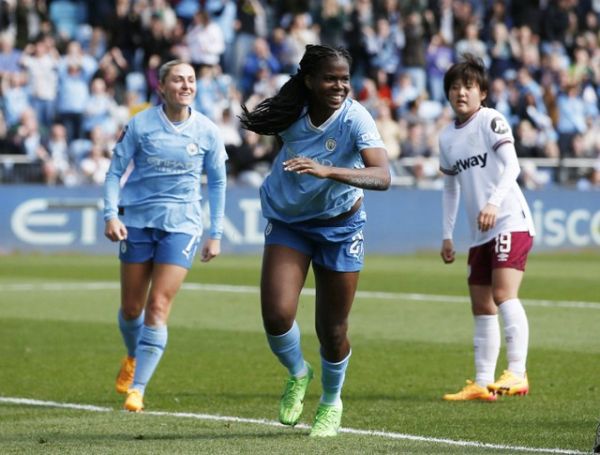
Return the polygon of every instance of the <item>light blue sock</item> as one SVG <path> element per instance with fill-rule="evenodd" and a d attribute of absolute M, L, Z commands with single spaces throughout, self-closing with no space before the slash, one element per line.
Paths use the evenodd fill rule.
<path fill-rule="evenodd" d="M 168 333 L 166 325 L 155 327 L 150 327 L 144 324 L 142 328 L 140 338 L 136 352 L 136 365 L 132 389 L 140 390 L 143 395 L 146 386 L 153 374 L 161 358 L 167 343 Z"/>
<path fill-rule="evenodd" d="M 341 393 L 349 360 L 351 355 L 351 350 L 346 358 L 339 362 L 335 363 L 331 363 L 324 359 L 321 352 L 322 381 L 323 393 L 320 400 L 321 403 L 331 405 L 336 405 L 341 403 Z"/>
<path fill-rule="evenodd" d="M 144 310 L 136 319 L 128 320 L 124 319 L 121 309 L 118 310 L 118 322 L 120 331 L 129 357 L 135 357 L 135 353 L 139 340 L 144 319 Z"/>
<path fill-rule="evenodd" d="M 269 345 L 273 353 L 277 356 L 279 360 L 288 370 L 291 376 L 303 376 L 306 372 L 306 367 L 301 348 L 300 339 L 300 330 L 298 325 L 295 320 L 289 331 L 281 335 L 274 335 L 266 334 Z"/>

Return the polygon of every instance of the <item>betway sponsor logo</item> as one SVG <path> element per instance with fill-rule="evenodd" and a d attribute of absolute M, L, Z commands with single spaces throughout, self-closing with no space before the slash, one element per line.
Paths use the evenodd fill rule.
<path fill-rule="evenodd" d="M 471 168 L 478 167 L 485 168 L 487 161 L 487 153 L 483 153 L 485 154 L 475 155 L 465 159 L 461 159 L 457 160 L 453 167 L 457 174 L 458 173 L 467 170 Z"/>

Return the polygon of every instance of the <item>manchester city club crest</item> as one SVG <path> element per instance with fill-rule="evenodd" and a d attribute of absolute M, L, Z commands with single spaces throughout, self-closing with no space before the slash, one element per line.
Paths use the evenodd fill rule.
<path fill-rule="evenodd" d="M 120 250 L 123 254 L 127 252 L 127 245 L 126 241 L 122 240 L 121 242 L 120 240 Z"/>
<path fill-rule="evenodd" d="M 196 143 L 191 143 L 187 145 L 186 149 L 188 154 L 191 156 L 197 155 L 199 153 L 199 149 Z"/>
<path fill-rule="evenodd" d="M 328 138 L 325 143 L 325 147 L 327 151 L 331 152 L 336 149 L 337 144 L 336 140 L 333 138 Z"/>

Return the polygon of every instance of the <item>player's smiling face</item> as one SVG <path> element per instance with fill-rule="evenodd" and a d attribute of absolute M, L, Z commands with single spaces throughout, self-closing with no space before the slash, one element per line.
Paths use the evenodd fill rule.
<path fill-rule="evenodd" d="M 455 81 L 450 85 L 448 95 L 449 100 L 459 122 L 461 123 L 465 121 L 479 109 L 485 99 L 487 94 L 481 90 L 478 84 L 474 81 L 464 81 L 459 79 Z"/>
<path fill-rule="evenodd" d="M 350 92 L 350 74 L 349 65 L 345 58 L 332 58 L 325 60 L 321 71 L 315 75 L 306 77 L 305 82 L 308 88 L 311 92 L 311 107 L 310 111 L 311 119 L 317 125 L 328 118 L 335 111 L 340 108 Z M 313 114 L 317 112 L 320 114 L 316 117 L 323 117 L 321 118 L 315 118 Z"/>
<path fill-rule="evenodd" d="M 189 106 L 193 103 L 196 91 L 196 78 L 194 70 L 189 64 L 180 64 L 175 66 L 171 69 L 164 82 L 160 84 L 160 90 L 167 105 L 174 109 L 180 109 Z"/>

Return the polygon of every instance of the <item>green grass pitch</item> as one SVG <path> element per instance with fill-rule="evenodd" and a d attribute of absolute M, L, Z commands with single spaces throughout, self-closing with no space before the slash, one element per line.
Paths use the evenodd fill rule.
<path fill-rule="evenodd" d="M 493 403 L 448 403 L 441 400 L 443 393 L 456 390 L 473 374 L 472 323 L 466 291 L 464 255 L 449 267 L 434 252 L 408 256 L 367 257 L 349 326 L 353 352 L 343 395 L 345 410 L 340 437 L 315 441 L 306 436 L 320 393 L 318 346 L 314 330 L 313 280 L 309 279 L 299 310 L 305 356 L 316 367 L 317 377 L 309 389 L 301 424 L 292 430 L 275 423 L 285 372 L 268 349 L 260 320 L 258 288 L 260 257 L 224 255 L 208 264 L 196 263 L 177 297 L 169 322 L 169 343 L 161 364 L 146 391 L 146 412 L 134 415 L 121 411 L 123 398 L 114 392 L 114 380 L 123 349 L 116 323 L 119 294 L 117 257 L 57 256 L 0 256 L 0 453 L 101 454 L 199 453 L 220 454 L 361 454 L 365 453 L 439 454 L 590 453 L 600 412 L 600 346 L 598 326 L 600 315 L 600 252 L 531 255 L 521 293 L 530 322 L 530 348 L 528 364 L 531 391 L 528 397 L 504 397 Z M 497 374 L 507 365 L 502 349 Z"/>

